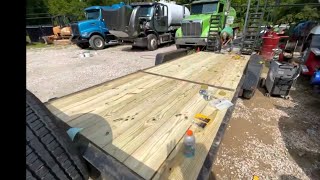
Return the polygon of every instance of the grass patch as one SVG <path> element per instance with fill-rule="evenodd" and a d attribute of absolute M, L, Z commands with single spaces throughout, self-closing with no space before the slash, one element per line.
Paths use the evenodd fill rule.
<path fill-rule="evenodd" d="M 41 42 L 31 42 L 30 38 L 28 37 L 30 36 L 26 36 L 26 43 L 27 41 L 26 46 L 27 49 L 32 48 L 43 48 L 51 46 L 52 45 L 47 45 Z"/>
<path fill-rule="evenodd" d="M 32 48 L 43 48 L 51 46 L 52 45 L 47 45 L 43 43 L 39 42 L 35 42 L 33 43 L 27 44 L 26 47 L 27 49 Z"/>

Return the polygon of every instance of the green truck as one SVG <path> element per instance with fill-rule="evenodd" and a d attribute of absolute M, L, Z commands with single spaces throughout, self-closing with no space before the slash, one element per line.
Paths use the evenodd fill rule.
<path fill-rule="evenodd" d="M 190 16 L 186 17 L 182 21 L 181 27 L 177 30 L 175 36 L 175 40 L 177 48 L 196 47 L 206 47 L 209 45 L 208 40 L 210 41 L 210 38 L 215 38 L 219 37 L 220 31 L 226 26 L 231 26 L 234 30 L 238 29 L 238 25 L 234 23 L 236 12 L 234 8 L 230 7 L 230 1 L 226 0 L 199 0 L 191 3 L 191 9 Z"/>

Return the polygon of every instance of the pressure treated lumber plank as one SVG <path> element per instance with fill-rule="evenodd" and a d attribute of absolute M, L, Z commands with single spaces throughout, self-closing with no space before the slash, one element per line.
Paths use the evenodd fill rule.
<path fill-rule="evenodd" d="M 153 179 L 161 179 L 184 180 L 192 180 L 196 179 L 208 152 L 210 147 L 224 117 L 226 110 L 219 111 L 213 107 L 208 105 L 200 112 L 209 116 L 215 119 L 203 130 L 195 125 L 191 125 L 190 129 L 194 131 L 194 134 L 196 138 L 196 145 L 195 156 L 192 158 L 188 158 L 184 157 L 183 152 L 183 136 L 169 156 L 164 162 L 158 170 Z M 219 97 L 219 91 L 214 95 Z"/>
<path fill-rule="evenodd" d="M 85 128 L 81 133 L 96 144 L 102 147 L 124 132 L 128 129 L 138 121 L 143 118 L 149 114 L 157 107 L 161 106 L 167 98 L 169 98 L 168 94 L 175 92 L 178 81 L 167 79 L 163 79 L 164 83 L 159 83 L 153 86 L 141 93 L 137 94 L 133 99 L 133 101 L 128 99 L 115 103 L 115 105 L 105 109 L 104 111 L 95 113 L 94 112 L 86 117 L 85 116 L 81 116 L 70 122 L 67 123 L 74 127 L 78 127 Z M 106 137 L 106 132 L 110 132 L 110 135 Z M 109 129 L 112 128 L 112 131 Z"/>
<path fill-rule="evenodd" d="M 143 143 L 143 138 L 148 137 L 148 135 L 149 135 L 151 130 L 149 129 L 146 130 L 149 132 L 149 134 L 146 135 L 145 134 L 144 136 L 145 132 L 141 132 L 139 135 L 135 134 L 132 133 L 129 128 L 121 137 L 120 137 L 113 141 L 112 145 L 107 145 L 110 146 L 111 146 L 111 148 L 107 147 L 106 151 L 110 153 L 115 157 L 121 161 L 129 155 L 127 154 L 131 154 L 132 150 L 133 150 L 142 143 Z M 131 139 L 129 139 L 127 138 L 131 136 L 136 138 L 133 139 L 137 139 L 136 141 Z M 224 83 L 224 78 L 220 78 L 220 83 L 221 85 L 223 81 Z M 116 151 L 111 149 L 113 148 L 117 150 L 119 149 L 122 151 Z M 200 73 L 201 76 L 206 76 L 206 74 Z M 198 86 L 196 91 L 200 90 L 200 86 Z M 202 102 L 206 104 L 208 102 Z M 141 131 L 139 128 L 139 132 Z"/>
<path fill-rule="evenodd" d="M 126 165 L 145 178 L 148 179 L 152 176 L 153 172 L 149 168 L 156 169 L 156 167 L 161 165 L 161 163 L 167 156 L 171 151 L 167 148 L 167 144 L 163 143 L 163 139 L 161 139 L 161 135 L 150 140 L 150 138 L 142 144 L 150 144 L 148 145 L 143 145 L 130 156 L 125 162 Z M 234 74 L 228 72 L 227 74 L 220 78 L 216 82 L 226 86 L 230 85 L 235 81 L 239 81 L 242 76 L 234 76 Z M 187 126 L 182 127 L 182 131 L 178 129 L 173 131 L 180 135 L 174 136 L 165 137 L 165 142 L 175 142 L 175 138 L 180 140 L 187 128 Z M 171 124 L 170 120 L 160 128 L 162 130 L 157 130 L 155 134 L 162 134 L 160 133 L 167 134 L 166 130 L 171 129 L 164 125 Z M 232 93 L 228 93 L 224 92 L 225 96 L 232 97 Z M 157 142 L 161 142 L 156 147 L 151 145 L 157 144 Z M 140 142 L 136 142 L 129 144 L 133 145 Z M 145 150 L 149 147 L 151 146 L 151 150 Z M 228 79 L 232 79 L 231 83 L 229 83 Z M 141 163 L 137 162 L 142 162 L 143 166 L 140 168 Z M 145 166 L 150 167 L 144 170 Z M 202 75 L 207 75 L 203 73 L 199 73 Z M 206 105 L 208 103 L 203 100 Z M 218 94 L 217 96 L 223 97 Z M 236 67 L 235 65 L 230 67 Z M 244 67 L 241 68 L 244 69 Z M 241 74 L 241 69 L 240 72 Z"/>
<path fill-rule="evenodd" d="M 103 105 L 98 103 L 104 101 L 104 98 L 108 98 L 110 97 L 114 98 L 108 101 L 112 101 L 124 95 L 134 95 L 134 93 L 137 93 L 141 91 L 143 87 L 148 86 L 152 86 L 150 85 L 155 84 L 161 80 L 161 78 L 148 75 L 144 74 L 144 75 L 137 79 L 130 81 L 119 86 L 114 87 L 106 89 L 105 88 L 103 92 L 96 91 L 98 92 L 93 93 L 87 98 L 76 101 L 73 103 L 67 106 L 61 106 L 55 105 L 55 101 L 49 104 L 59 109 L 59 111 L 63 112 L 63 113 L 68 115 L 70 116 L 73 114 L 70 112 L 79 113 L 78 109 L 79 110 L 89 111 L 87 107 L 91 109 L 95 107 L 101 107 L 99 106 Z M 59 118 L 59 113 L 56 113 L 54 110 L 51 112 L 55 113 Z M 71 97 L 68 98 L 72 98 L 72 95 Z"/>
<path fill-rule="evenodd" d="M 108 144 L 105 149 L 109 153 L 110 153 L 119 160 L 123 161 L 129 157 L 131 153 L 135 151 L 145 141 L 170 118 L 175 116 L 180 109 L 174 108 L 175 105 L 180 106 L 187 101 L 189 101 L 190 96 L 194 96 L 194 93 L 186 93 L 186 98 L 184 94 L 175 98 L 173 96 L 174 100 L 161 109 L 158 109 L 153 113 L 149 115 L 145 118 L 139 121 L 132 127 L 125 132 L 120 136 L 114 140 L 112 144 Z M 120 149 L 120 151 L 114 150 L 112 152 L 113 148 Z"/>
<path fill-rule="evenodd" d="M 138 79 L 113 88 L 97 94 L 92 94 L 92 96 L 74 103 L 68 106 L 64 107 L 55 106 L 54 104 L 49 104 L 49 110 L 53 109 L 52 111 L 57 117 L 69 122 L 72 118 L 66 119 L 65 114 L 66 116 L 76 118 L 75 114 L 81 114 L 93 111 L 97 108 L 105 108 L 108 103 L 116 101 L 118 99 L 124 98 L 128 98 L 132 97 L 141 92 L 146 88 L 150 87 L 162 81 L 163 78 L 149 75 L 145 75 Z"/>
<path fill-rule="evenodd" d="M 129 75 L 118 83 L 116 80 L 111 82 L 103 85 L 52 101 L 47 104 L 53 112 L 66 121 L 70 125 L 74 127 L 83 127 L 84 129 L 81 133 L 98 146 L 122 161 L 131 169 L 147 179 L 151 178 L 154 174 L 156 179 L 163 173 L 162 178 L 166 175 L 172 179 L 178 179 L 182 177 L 178 169 L 172 168 L 170 172 L 166 167 L 171 166 L 170 158 L 174 158 L 172 149 L 176 146 L 176 142 L 181 143 L 184 133 L 190 124 L 180 118 L 175 117 L 176 114 L 181 114 L 186 109 L 198 109 L 196 110 L 188 111 L 188 116 L 193 116 L 204 108 L 203 112 L 208 114 L 216 112 L 215 108 L 209 107 L 198 93 L 200 86 L 199 84 L 162 77 L 161 74 L 176 76 L 180 78 L 203 83 L 209 83 L 233 89 L 237 88 L 247 60 L 233 60 L 231 56 L 225 57 L 225 55 L 201 53 L 198 55 L 192 55 L 184 57 L 178 60 L 163 64 L 147 70 L 146 71 L 157 69 L 159 75 L 152 75 L 141 72 L 134 74 L 137 78 L 133 78 Z M 202 156 L 198 158 L 194 166 L 186 164 L 185 160 L 176 161 L 183 163 L 180 170 L 186 174 L 190 171 L 200 171 L 203 162 L 209 149 L 207 148 L 199 147 L 199 152 L 204 152 Z M 214 130 L 220 126 L 219 118 L 224 116 L 219 111 L 216 115 L 218 125 L 212 126 L 207 126 L 206 129 L 210 127 L 214 134 L 209 138 L 197 138 L 195 139 L 203 141 L 204 147 L 210 147 L 215 135 Z M 218 97 L 222 94 L 228 98 L 233 96 L 234 91 L 219 90 L 215 88 L 215 96 Z M 193 87 L 191 89 L 192 93 L 187 93 L 188 99 L 173 100 L 189 87 Z M 152 117 L 159 117 L 159 113 L 163 119 L 155 124 Z M 177 107 L 165 109 L 171 103 L 177 105 Z M 189 176 L 193 177 L 199 172 L 195 172 Z M 168 99 L 175 97 L 172 101 Z M 129 117 L 129 121 L 124 119 Z M 168 160 L 164 160 L 169 156 Z"/>
<path fill-rule="evenodd" d="M 226 110 L 219 111 L 209 105 L 208 104 L 201 113 L 207 115 L 213 112 L 216 112 L 216 116 L 212 124 L 208 125 L 204 130 L 200 131 L 199 128 L 194 125 L 192 125 L 190 129 L 194 130 L 197 144 L 196 149 L 196 156 L 190 159 L 183 156 L 182 147 L 183 149 L 183 136 L 180 140 L 176 147 L 171 153 L 170 155 L 158 170 L 153 179 L 176 179 L 174 180 L 184 179 L 189 180 L 196 179 L 212 143 L 216 134 L 225 115 Z M 246 65 L 241 64 L 235 67 L 235 72 L 227 74 L 229 80 L 223 82 L 223 86 L 228 86 L 228 87 L 238 85 L 241 78 L 242 72 Z M 221 98 L 226 98 L 231 100 L 235 92 L 220 90 L 215 95 L 216 97 Z M 248 56 L 242 61 L 248 61 Z"/>
<path fill-rule="evenodd" d="M 186 87 L 179 87 L 179 82 L 181 85 L 181 82 L 175 81 L 178 84 L 174 84 L 168 87 L 169 89 L 162 92 L 157 93 L 157 95 L 153 96 L 151 100 L 145 101 L 140 104 L 136 104 L 136 106 L 127 112 L 123 111 L 124 116 L 119 114 L 119 117 L 126 117 L 126 113 L 128 112 L 132 114 L 138 114 L 134 120 L 130 120 L 125 122 L 122 121 L 123 125 L 117 127 L 112 129 L 113 137 L 112 143 L 111 141 L 107 147 L 101 146 L 101 147 L 120 161 L 122 161 L 128 156 L 128 152 L 121 149 L 125 144 L 125 143 L 129 142 L 139 135 L 140 131 L 150 128 L 158 121 L 162 118 L 160 116 L 163 111 L 165 111 L 164 105 L 169 105 L 170 102 L 174 100 L 181 89 L 185 89 L 187 91 Z M 94 142 L 100 142 L 105 140 L 103 134 L 97 134 L 96 136 L 92 137 Z M 123 123 L 130 123 L 130 125 L 126 125 Z M 95 131 L 99 132 L 99 127 Z M 139 141 L 143 141 L 142 137 Z M 133 147 L 128 148 L 134 148 Z"/>
<path fill-rule="evenodd" d="M 162 64 L 158 66 L 157 66 L 147 69 L 147 71 L 152 70 L 152 72 L 161 72 L 165 71 L 169 68 L 173 67 L 177 69 L 177 71 L 180 71 L 182 69 L 186 69 L 191 67 L 192 66 L 197 66 L 198 63 L 202 63 L 201 61 L 208 55 L 204 54 L 196 53 L 198 54 L 193 54 L 179 58 L 178 60 L 171 61 L 167 63 Z M 180 61 L 183 61 L 183 63 L 178 62 Z M 190 60 L 194 60 L 195 61 L 190 61 Z"/>
<path fill-rule="evenodd" d="M 153 172 L 148 169 L 143 169 L 146 165 L 151 168 L 155 169 L 160 166 L 163 161 L 171 151 L 174 146 L 167 144 L 173 144 L 169 142 L 178 142 L 182 137 L 189 126 L 177 126 L 177 129 L 168 128 L 166 125 L 175 125 L 169 119 L 168 122 L 162 126 L 159 130 L 156 131 L 157 136 L 151 135 L 155 138 L 150 138 L 137 150 L 124 162 L 129 167 L 130 167 L 136 172 L 148 180 L 152 176 Z M 202 106 L 206 106 L 208 102 L 204 100 L 201 96 L 197 94 L 197 97 L 200 101 Z M 222 85 L 226 85 L 225 81 L 226 82 L 224 78 L 219 78 L 216 82 Z M 165 136 L 163 140 L 161 134 L 171 133 L 171 129 L 176 135 Z M 223 92 L 224 96 L 230 96 L 233 94 L 230 92 Z M 234 75 L 231 73 L 229 73 L 223 77 L 230 78 Z M 137 160 L 143 162 L 144 166 L 140 167 L 138 166 L 142 164 L 137 163 Z M 194 115 L 200 111 L 193 111 L 191 118 L 192 119 Z M 213 91 L 214 88 L 210 88 L 210 91 L 214 93 L 218 91 Z M 217 94 L 216 97 L 222 97 L 221 95 Z M 145 150 L 150 148 L 152 150 Z M 205 73 L 201 75 L 206 75 Z M 219 94 L 221 91 L 219 89 Z M 200 86 L 197 87 L 200 89 Z M 236 79 L 239 78 L 235 77 Z"/>
<path fill-rule="evenodd" d="M 99 112 L 99 114 L 92 114 L 86 117 L 82 116 L 70 122 L 68 122 L 70 126 L 85 128 L 80 132 L 84 135 L 89 139 L 102 147 L 110 142 L 119 135 L 135 124 L 138 120 L 143 118 L 149 114 L 157 107 L 164 103 L 161 101 L 167 98 L 168 94 L 174 91 L 177 82 L 170 80 L 165 80 L 168 82 L 161 85 L 160 82 L 157 87 L 153 87 L 140 94 L 140 97 L 136 97 L 133 100 L 127 99 L 107 108 L 103 111 Z M 104 135 L 107 131 L 111 134 L 107 137 Z M 105 121 L 100 121 L 102 117 Z M 148 109 L 145 108 L 147 105 Z M 109 129 L 112 128 L 112 131 Z"/>
<path fill-rule="evenodd" d="M 206 105 L 205 100 L 201 98 L 199 94 L 195 94 L 191 100 L 181 109 L 177 112 L 177 116 L 173 116 L 169 119 L 159 128 L 152 134 L 149 137 L 134 153 L 130 155 L 124 163 L 129 167 L 146 179 L 150 179 L 155 172 L 162 163 L 167 157 L 172 150 L 172 149 L 181 138 L 184 134 L 187 129 L 191 126 L 193 117 L 196 113 L 201 111 Z M 153 169 L 153 171 L 140 166 L 139 162 L 143 162 L 144 165 L 149 167 Z"/>
<path fill-rule="evenodd" d="M 135 114 L 135 118 L 138 119 L 145 116 L 145 114 L 140 114 L 132 112 L 133 114 L 132 116 L 125 116 L 124 118 L 123 114 L 128 112 L 131 111 L 140 111 L 146 107 L 144 106 L 149 106 L 151 109 L 150 105 L 155 105 L 155 103 L 158 99 L 164 97 L 162 96 L 167 96 L 167 94 L 173 91 L 177 82 L 172 80 L 164 79 L 163 81 L 155 85 L 144 90 L 143 92 L 139 93 L 139 96 L 135 96 L 128 99 L 124 99 L 121 101 L 114 102 L 109 104 L 107 108 L 105 108 L 101 111 L 95 112 L 98 113 L 103 117 L 114 121 L 115 122 L 120 122 L 121 120 L 125 120 L 124 121 L 128 118 L 132 119 Z M 72 124 L 80 126 L 85 119 L 79 120 L 80 119 L 76 119 L 68 123 Z"/>
<path fill-rule="evenodd" d="M 118 78 L 115 80 L 110 81 L 91 87 L 59 98 L 45 103 L 59 108 L 60 108 L 64 107 L 79 101 L 90 97 L 97 94 L 101 93 L 105 91 L 121 85 L 133 80 L 138 79 L 146 74 L 139 72 L 136 73 L 130 74 L 129 76 L 125 76 Z"/>
<path fill-rule="evenodd" d="M 241 66 L 245 66 L 247 62 L 248 57 L 237 59 L 237 60 L 233 58 L 233 55 L 221 54 L 215 54 L 208 52 L 200 52 L 195 54 L 181 58 L 172 64 L 169 63 L 163 64 L 167 66 L 165 70 L 161 67 L 157 68 L 157 67 L 146 70 L 146 72 L 149 72 L 161 75 L 169 76 L 181 79 L 185 79 L 190 81 L 194 81 L 200 83 L 206 83 L 218 86 L 215 82 L 218 78 L 217 77 L 225 74 L 225 71 L 228 71 L 228 73 L 234 73 L 233 68 L 239 65 Z M 202 79 L 198 79 L 197 75 L 203 73 L 209 74 L 206 78 Z M 191 67 L 185 67 L 187 63 Z M 204 64 L 199 64 L 198 61 L 202 62 Z M 183 69 L 181 72 L 179 69 Z M 198 58 L 201 57 L 202 59 Z"/>
<path fill-rule="evenodd" d="M 189 62 L 187 58 L 187 60 L 179 60 L 180 64 L 170 66 L 167 68 L 160 71 L 155 70 L 151 69 L 145 71 L 161 75 L 165 75 L 171 77 L 179 78 L 202 83 L 207 83 L 209 79 L 212 79 L 212 76 L 211 77 L 209 76 L 205 77 L 202 79 L 197 78 L 197 76 L 207 71 L 211 68 L 216 66 L 215 65 L 220 63 L 221 59 L 214 60 L 216 59 L 213 58 L 218 57 L 222 55 L 216 55 L 212 57 L 208 56 L 202 58 L 204 59 L 192 59 L 191 58 L 192 62 Z M 214 72 L 209 72 L 213 75 L 217 73 Z M 188 64 L 188 66 L 186 67 L 182 67 L 186 64 Z M 186 62 L 181 62 L 181 61 L 185 61 Z M 218 69 L 214 70 L 217 71 Z"/>
<path fill-rule="evenodd" d="M 175 73 L 171 72 L 168 72 L 156 73 L 148 71 L 145 73 L 152 73 L 155 75 L 159 75 L 164 76 L 170 78 L 177 78 L 180 80 L 182 80 L 199 84 L 205 83 L 206 84 L 210 83 L 219 86 L 219 84 L 212 83 L 212 80 L 215 79 L 212 75 L 217 73 L 219 71 L 223 70 L 223 66 L 221 64 L 219 60 L 214 60 L 206 58 L 202 60 L 200 66 L 195 66 L 193 65 L 189 68 L 178 70 L 177 69 Z M 222 74 L 222 72 L 217 74 L 218 75 Z M 174 76 L 169 75 L 174 73 Z M 220 64 L 221 68 L 218 68 Z M 200 76 L 202 77 L 200 79 L 199 75 Z"/>

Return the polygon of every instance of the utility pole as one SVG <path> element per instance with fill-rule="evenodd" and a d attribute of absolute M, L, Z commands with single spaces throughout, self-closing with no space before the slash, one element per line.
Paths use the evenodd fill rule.
<path fill-rule="evenodd" d="M 225 27 L 229 14 L 231 4 L 231 0 L 228 0 L 226 1 L 227 3 L 226 2 L 227 8 L 226 7 L 227 11 L 225 12 L 225 16 L 226 18 L 224 20 L 222 28 L 226 28 Z"/>
<path fill-rule="evenodd" d="M 244 37 L 246 33 L 247 29 L 247 22 L 248 24 L 247 20 L 248 22 L 249 12 L 251 1 L 252 0 L 248 0 L 247 9 L 246 14 L 245 21 L 242 38 L 242 43 L 244 41 Z"/>

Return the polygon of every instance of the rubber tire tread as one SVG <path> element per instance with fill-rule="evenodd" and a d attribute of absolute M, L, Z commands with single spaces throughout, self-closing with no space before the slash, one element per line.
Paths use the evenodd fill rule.
<path fill-rule="evenodd" d="M 39 99 L 35 97 L 32 93 L 27 90 L 26 95 L 26 179 L 30 180 L 47 179 L 54 179 L 87 180 L 89 176 L 85 165 L 72 143 L 66 132 L 59 128 L 58 121 L 42 103 Z"/>

